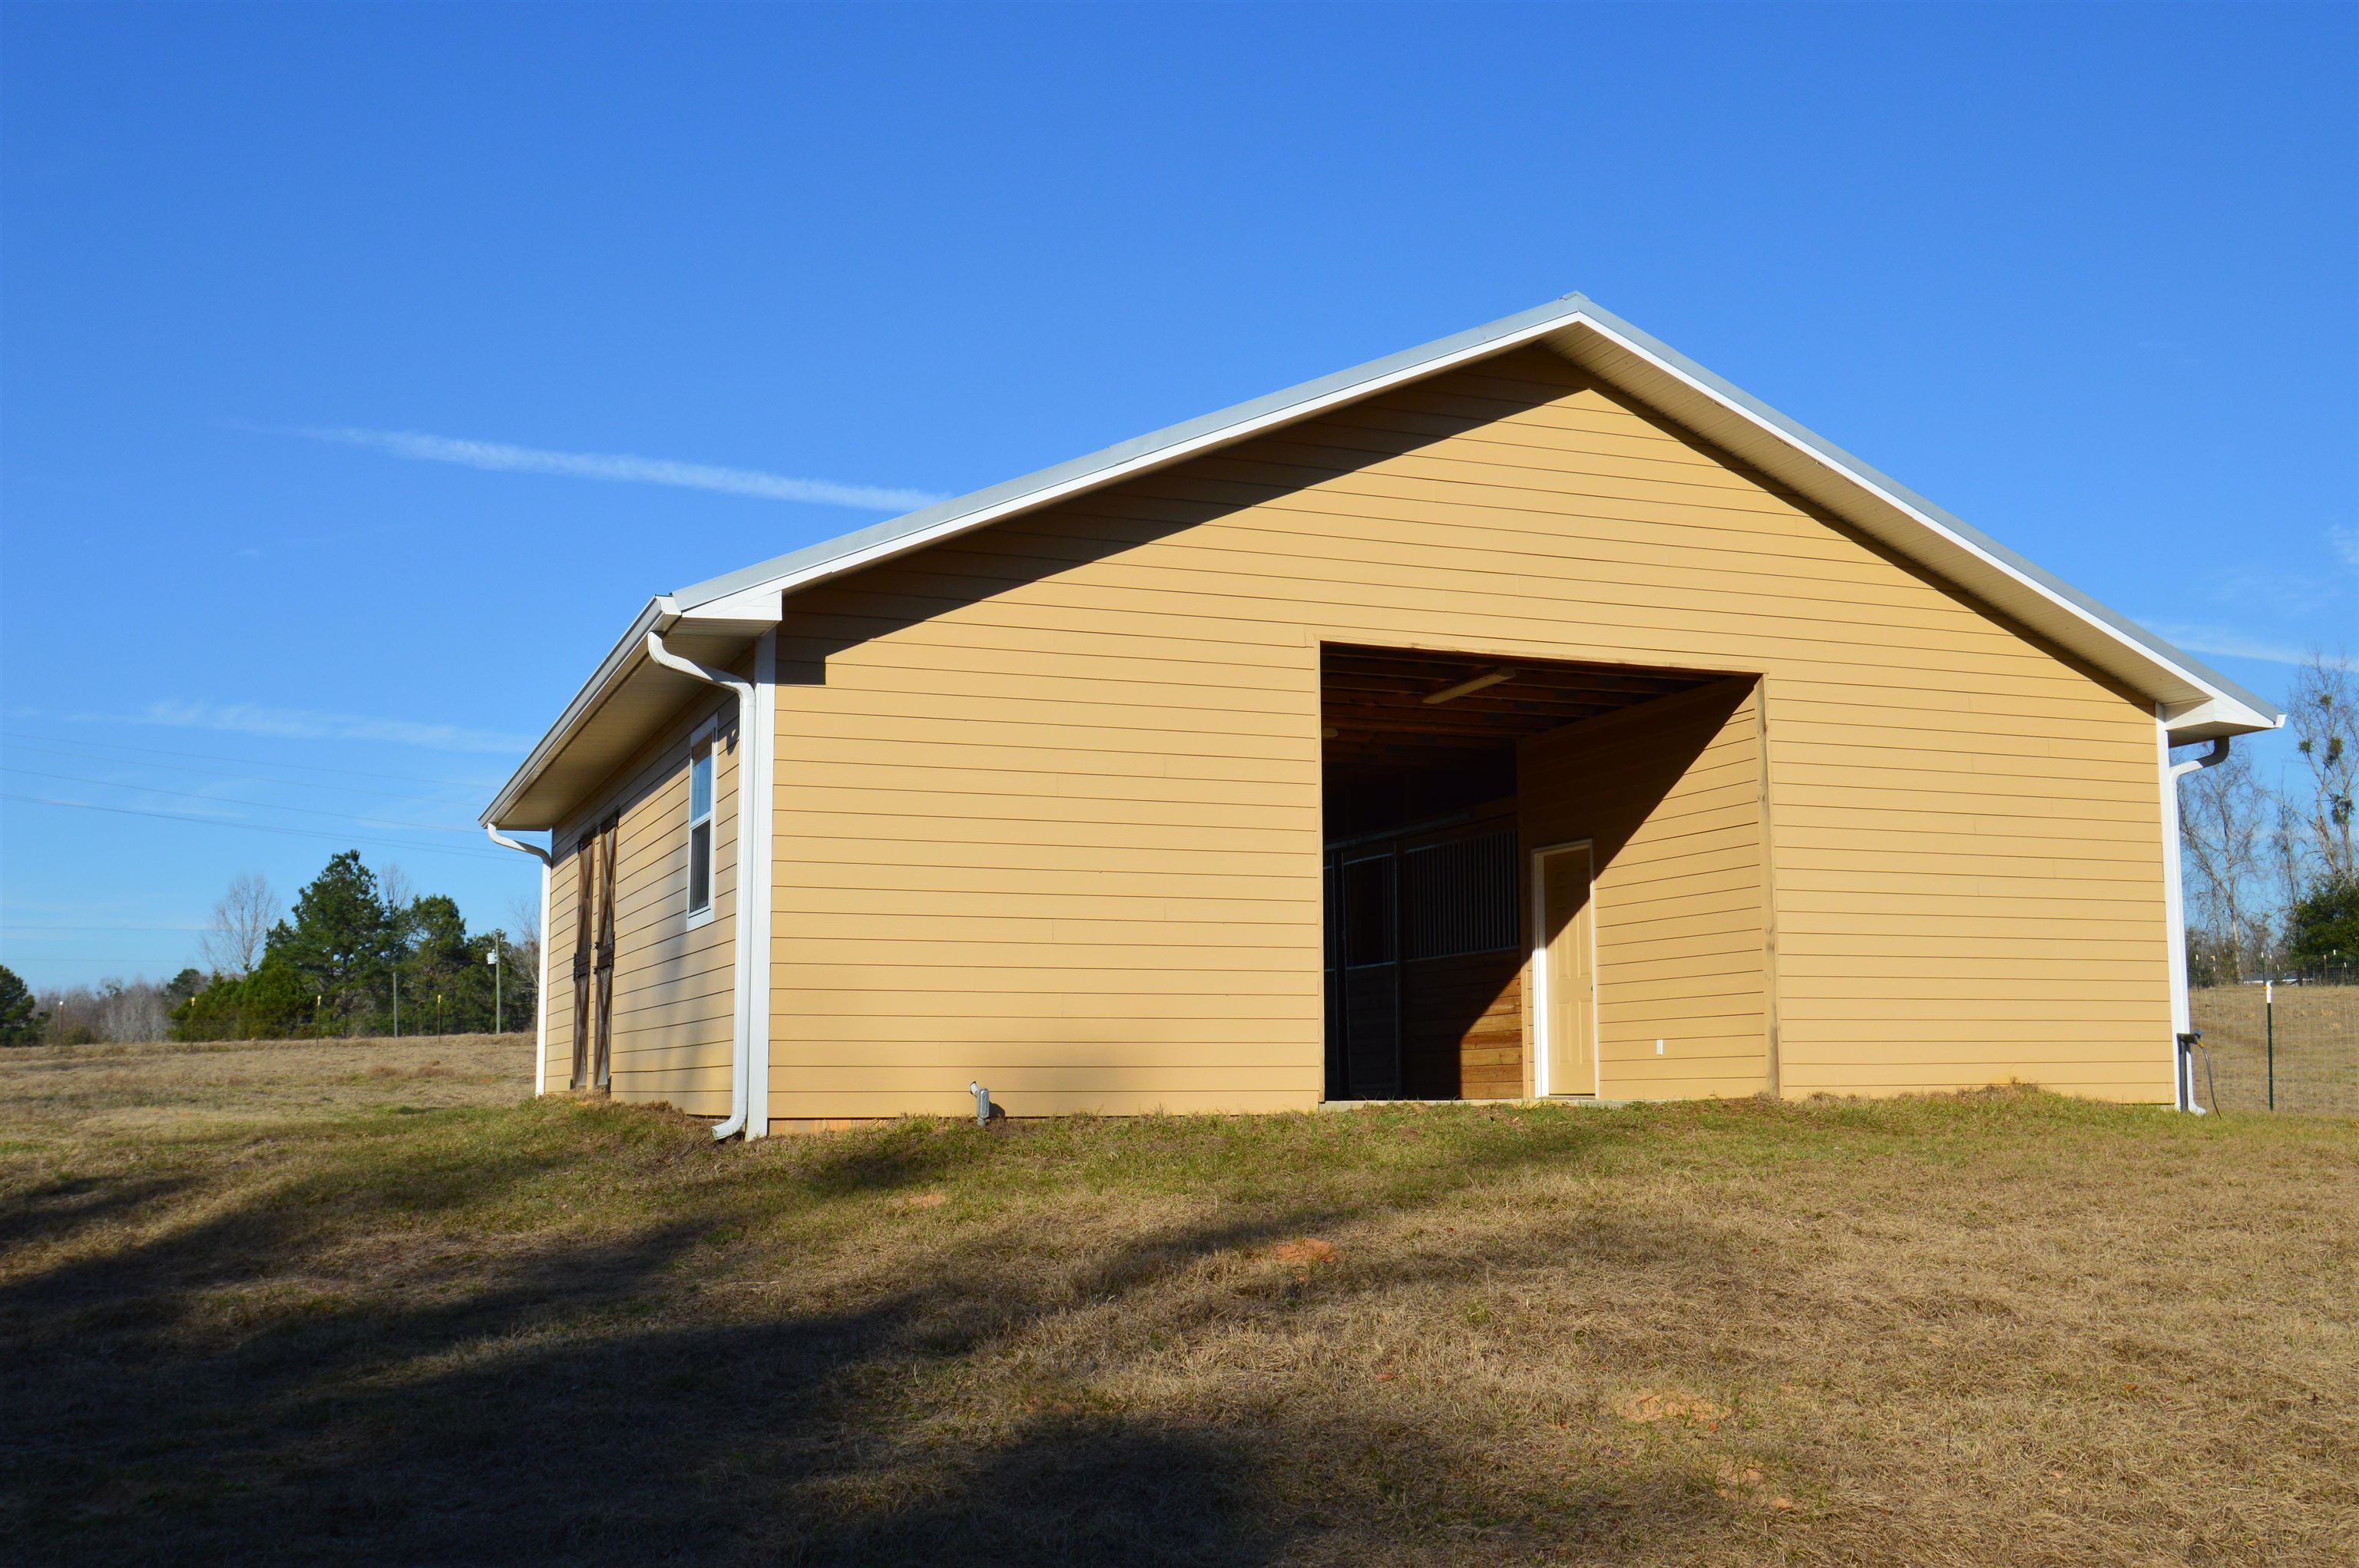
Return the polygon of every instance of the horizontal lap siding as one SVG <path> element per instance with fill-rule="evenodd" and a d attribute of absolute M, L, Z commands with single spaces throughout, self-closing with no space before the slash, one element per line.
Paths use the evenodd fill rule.
<path fill-rule="evenodd" d="M 825 664 L 823 681 L 780 688 L 773 1116 L 799 1119 L 971 1111 L 964 1086 L 980 1076 L 1012 1110 L 1257 1109 L 1310 1105 L 1321 1092 L 1319 643 L 1346 641 L 1763 674 L 1780 980 L 1780 1087 L 1882 1093 L 2022 1078 L 2141 1099 L 2168 1094 L 2168 1019 L 2152 719 L 2139 704 L 1535 350 L 1433 381 L 793 596 L 780 657 Z M 1641 1013 L 1677 1014 L 1738 1059 L 1764 1008 L 1690 964 L 1668 964 L 1606 1026 L 1653 1050 Z M 1750 867 L 1739 790 L 1698 820 L 1686 884 L 1702 916 L 1742 916 Z M 1756 1065 L 1686 1078 L 1643 1060 L 1626 1066 L 1635 1093 L 1717 1092 L 1760 1079 Z M 1680 944 L 1678 912 L 1647 909 L 1636 882 L 1600 931 Z"/>
<path fill-rule="evenodd" d="M 679 721 L 625 766 L 581 814 L 560 828 L 557 844 L 567 848 L 609 812 L 618 812 L 615 918 L 616 949 L 613 994 L 612 1094 L 619 1101 L 671 1104 L 693 1114 L 722 1116 L 729 1111 L 733 1024 L 737 753 L 734 700 L 705 697 L 683 712 Z M 715 768 L 713 920 L 692 929 L 687 923 L 690 738 L 715 711 L 723 714 Z M 552 949 L 558 1009 L 550 1018 L 550 1083 L 562 1085 L 571 1073 L 574 996 L 571 979 L 578 855 L 570 852 L 560 858 L 551 928 L 562 928 L 561 945 Z"/>

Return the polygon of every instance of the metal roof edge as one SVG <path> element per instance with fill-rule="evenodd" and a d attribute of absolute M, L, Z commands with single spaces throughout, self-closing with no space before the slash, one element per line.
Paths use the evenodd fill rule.
<path fill-rule="evenodd" d="M 2284 718 L 2277 706 L 1908 486 L 1619 316 L 1590 300 L 1584 312 L 1599 324 L 1625 338 L 1862 484 L 1878 489 L 2102 624 L 2108 630 L 2259 713 Z"/>
<path fill-rule="evenodd" d="M 1577 291 L 1514 315 L 1171 425 L 1073 459 L 1003 482 L 674 591 L 672 595 L 685 609 L 758 583 L 803 576 L 839 560 L 888 550 L 896 543 L 937 532 L 965 517 L 1022 505 L 1027 497 L 1084 485 L 1093 477 L 1134 469 L 1161 453 L 1183 452 L 1227 433 L 1282 421 L 1289 411 L 1332 403 L 1361 387 L 1389 382 L 1497 343 L 1536 337 L 1598 308 Z"/>
<path fill-rule="evenodd" d="M 2266 700 L 1578 291 L 1513 315 L 1158 430 L 1076 458 L 654 597 L 478 819 L 493 826 L 563 744 L 595 714 L 610 685 L 625 673 L 649 625 L 747 589 L 775 583 L 788 590 L 840 563 L 861 564 L 1089 488 L 1323 409 L 1367 393 L 1582 322 L 1629 344 L 1839 472 L 2076 611 L 2104 632 L 2272 723 L 2283 724 L 2283 713 Z"/>
<path fill-rule="evenodd" d="M 664 595 L 651 598 L 632 624 L 502 787 L 478 818 L 480 825 L 495 828 L 520 794 L 533 783 L 552 755 L 592 717 L 614 684 L 625 672 L 643 647 L 645 634 L 673 609 Z"/>

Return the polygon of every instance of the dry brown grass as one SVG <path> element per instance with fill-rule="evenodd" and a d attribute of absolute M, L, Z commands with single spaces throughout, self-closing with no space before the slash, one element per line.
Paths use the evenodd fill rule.
<path fill-rule="evenodd" d="M 0 1060 L 0 1528 L 13 1561 L 507 1561 L 1793 1563 L 2350 1563 L 2359 1533 L 2359 1122 L 2103 1108 L 2024 1093 L 1874 1105 L 1386 1109 L 1341 1116 L 898 1127 L 718 1149 L 689 1118 L 563 1099 L 515 1105 L 520 1051 L 439 1041 L 206 1063 L 203 1051 L 18 1051 Z"/>
<path fill-rule="evenodd" d="M 0 1136 L 17 1136 L 35 1128 L 82 1138 L 175 1138 L 272 1122 L 394 1107 L 416 1109 L 513 1105 L 532 1087 L 530 1035 L 412 1037 L 392 1040 L 132 1043 L 0 1051 Z"/>

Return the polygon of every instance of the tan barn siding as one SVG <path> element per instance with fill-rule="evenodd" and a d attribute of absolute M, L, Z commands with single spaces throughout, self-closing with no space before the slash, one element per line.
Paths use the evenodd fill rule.
<path fill-rule="evenodd" d="M 562 848 L 550 925 L 563 933 L 554 955 L 550 1083 L 562 1086 L 571 1072 L 574 996 L 571 978 L 577 840 L 610 812 L 619 812 L 616 866 L 616 954 L 613 997 L 612 1094 L 619 1101 L 672 1104 L 695 1115 L 726 1115 L 729 1105 L 734 975 L 737 746 L 734 699 L 701 696 L 560 828 L 555 842 Z M 692 735 L 717 713 L 721 717 L 714 774 L 715 919 L 694 928 L 688 926 L 688 768 Z"/>
<path fill-rule="evenodd" d="M 1318 647 L 1322 639 L 1765 675 L 1783 1091 L 1930 1089 L 2014 1077 L 2149 1100 L 2169 1094 L 2160 855 L 2151 715 L 2138 702 L 1534 349 L 798 593 L 781 637 L 781 659 L 825 662 L 823 683 L 781 688 L 772 1114 L 791 1118 L 963 1111 L 966 1081 L 980 1074 L 1015 1110 L 1251 1108 L 1310 1104 L 1321 1091 Z M 1632 996 L 1666 1018 L 1701 996 Z"/>

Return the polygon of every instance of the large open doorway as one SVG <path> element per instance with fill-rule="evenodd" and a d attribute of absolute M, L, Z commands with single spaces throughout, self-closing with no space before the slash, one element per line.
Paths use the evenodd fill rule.
<path fill-rule="evenodd" d="M 1539 1092 L 1595 1093 L 1597 1043 L 1580 990 L 1591 985 L 1589 889 L 1600 847 L 1560 839 L 1561 812 L 1544 819 L 1551 842 L 1532 842 L 1520 759 L 1534 738 L 1725 681 L 1716 674 L 1328 644 L 1321 654 L 1325 858 L 1327 1097 L 1337 1100 L 1507 1098 L 1533 1091 L 1526 1047 L 1535 1029 L 1556 1038 L 1557 1081 Z M 1525 985 L 1537 931 L 1546 973 Z"/>

